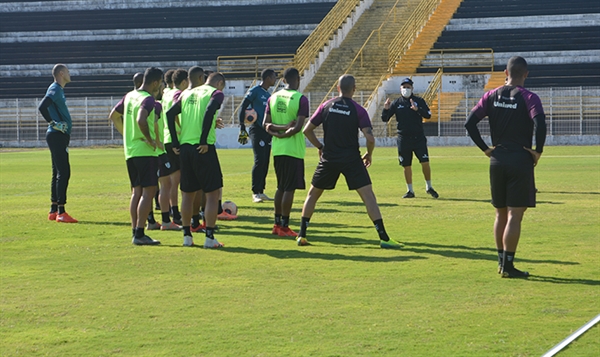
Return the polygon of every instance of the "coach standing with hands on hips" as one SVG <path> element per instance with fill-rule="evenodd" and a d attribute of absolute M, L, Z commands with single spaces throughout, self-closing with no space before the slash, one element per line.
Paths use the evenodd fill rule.
<path fill-rule="evenodd" d="M 48 88 L 45 96 L 38 107 L 39 112 L 49 124 L 46 136 L 46 140 L 51 153 L 52 165 L 51 198 L 51 208 L 47 218 L 57 222 L 68 223 L 77 223 L 77 220 L 73 218 L 65 211 L 65 207 L 67 195 L 67 189 L 70 177 L 70 168 L 68 148 L 72 126 L 72 120 L 67 106 L 63 88 L 67 84 L 71 82 L 70 73 L 67 67 L 63 64 L 56 64 L 53 68 L 52 73 L 55 81 Z"/>
<path fill-rule="evenodd" d="M 414 198 L 415 196 L 412 184 L 412 156 L 414 152 L 422 166 L 422 170 L 426 183 L 426 192 L 436 199 L 439 197 L 438 193 L 434 190 L 431 184 L 431 173 L 427 145 L 427 141 L 423 129 L 423 118 L 428 119 L 432 116 L 429 108 L 423 99 L 413 94 L 413 81 L 409 78 L 404 78 L 401 83 L 401 96 L 392 103 L 389 98 L 385 102 L 381 117 L 384 122 L 388 122 L 392 116 L 396 115 L 398 138 L 397 142 L 400 165 L 404 168 L 404 174 L 408 190 L 402 198 Z"/>

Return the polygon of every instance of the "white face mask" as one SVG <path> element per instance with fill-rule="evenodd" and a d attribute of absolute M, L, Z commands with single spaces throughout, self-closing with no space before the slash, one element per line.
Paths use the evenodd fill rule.
<path fill-rule="evenodd" d="M 408 98 L 412 95 L 412 89 L 410 88 L 401 88 L 401 93 L 403 97 Z"/>

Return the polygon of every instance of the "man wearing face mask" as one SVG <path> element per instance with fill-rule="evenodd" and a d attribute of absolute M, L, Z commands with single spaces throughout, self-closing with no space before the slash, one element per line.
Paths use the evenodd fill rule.
<path fill-rule="evenodd" d="M 440 196 L 433 188 L 431 182 L 431 173 L 427 145 L 427 141 L 423 129 L 423 118 L 428 119 L 431 117 L 431 112 L 425 101 L 420 97 L 413 95 L 413 81 L 409 78 L 404 78 L 401 83 L 401 96 L 393 102 L 388 98 L 384 104 L 384 108 L 381 117 L 384 122 L 388 122 L 392 116 L 396 115 L 398 138 L 397 143 L 398 147 L 399 161 L 404 170 L 404 174 L 408 190 L 402 198 L 415 198 L 412 182 L 412 158 L 414 152 L 422 166 L 422 170 L 426 183 L 426 192 L 436 199 Z"/>

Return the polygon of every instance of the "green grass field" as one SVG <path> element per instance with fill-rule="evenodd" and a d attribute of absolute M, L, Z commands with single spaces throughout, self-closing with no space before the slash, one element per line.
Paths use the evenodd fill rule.
<path fill-rule="evenodd" d="M 307 235 L 312 246 L 298 247 L 292 239 L 271 236 L 272 205 L 251 203 L 250 178 L 252 155 L 250 150 L 219 150 L 225 181 L 224 198 L 238 203 L 240 219 L 221 223 L 217 238 L 226 245 L 222 251 L 183 247 L 180 232 L 150 232 L 163 243 L 157 247 L 132 246 L 128 211 L 129 187 L 121 148 L 71 148 L 72 171 L 67 211 L 81 222 L 69 225 L 47 221 L 51 170 L 48 150 L 4 151 L 0 153 L 1 192 L 0 349 L 1 356 L 540 356 L 600 312 L 600 147 L 547 147 L 536 170 L 539 206 L 526 212 L 515 266 L 533 274 L 529 280 L 501 279 L 496 271 L 497 258 L 492 235 L 493 209 L 489 202 L 488 161 L 477 148 L 430 147 L 433 183 L 440 196 L 437 201 L 426 195 L 419 167 L 415 166 L 416 199 L 402 200 L 406 188 L 394 148 L 377 148 L 370 172 L 388 233 L 406 244 L 402 251 L 379 250 L 377 235 L 356 192 L 348 191 L 342 178 L 335 190 L 322 195 Z M 596 326 L 559 354 L 563 356 L 600 356 L 600 329 Z M 292 216 L 292 228 L 298 229 L 301 206 L 307 191 L 297 191 Z M 316 149 L 308 149 L 306 164 L 307 183 L 317 162 Z M 275 185 L 274 172 L 269 172 L 267 193 L 272 196 Z"/>

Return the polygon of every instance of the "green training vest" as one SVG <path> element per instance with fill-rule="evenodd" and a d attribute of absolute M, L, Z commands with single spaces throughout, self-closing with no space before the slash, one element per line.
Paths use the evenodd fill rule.
<path fill-rule="evenodd" d="M 181 127 L 180 144 L 184 144 L 199 145 L 204 121 L 204 116 L 212 95 L 217 89 L 207 84 L 188 90 L 183 91 L 181 95 L 181 107 L 180 121 Z M 207 144 L 214 145 L 216 141 L 215 122 L 218 112 L 215 112 L 214 117 L 207 120 L 212 120 L 211 127 L 207 139 Z"/>
<path fill-rule="evenodd" d="M 123 137 L 125 154 L 126 160 L 133 157 L 158 156 L 158 152 L 145 142 L 146 139 L 141 130 L 137 122 L 138 115 L 141 105 L 145 98 L 151 96 L 148 92 L 135 90 L 128 93 L 125 98 L 124 107 L 123 129 L 124 133 Z M 154 126 L 155 118 L 155 108 L 148 114 L 147 120 L 150 136 L 154 141 L 155 137 Z"/>
<path fill-rule="evenodd" d="M 271 95 L 269 104 L 270 108 L 271 120 L 273 124 L 282 125 L 288 124 L 292 121 L 297 119 L 300 103 L 301 93 L 297 91 L 288 89 L 283 89 Z M 290 137 L 284 138 L 273 137 L 272 142 L 272 148 L 273 156 L 289 156 L 301 159 L 304 159 L 306 146 L 303 133 L 299 132 Z"/>
<path fill-rule="evenodd" d="M 162 110 L 160 118 L 158 125 L 159 125 L 159 137 L 160 141 L 164 144 L 168 144 L 172 142 L 171 136 L 169 130 L 166 116 L 166 112 L 170 109 L 172 105 L 174 100 L 174 95 L 178 91 L 174 89 L 170 89 L 163 92 L 163 96 L 161 102 L 163 110 Z"/>

